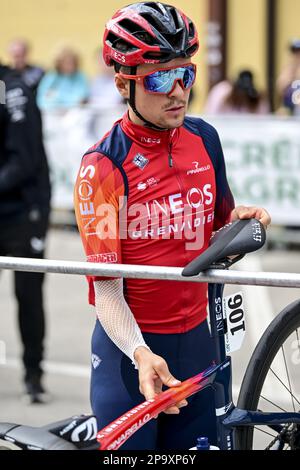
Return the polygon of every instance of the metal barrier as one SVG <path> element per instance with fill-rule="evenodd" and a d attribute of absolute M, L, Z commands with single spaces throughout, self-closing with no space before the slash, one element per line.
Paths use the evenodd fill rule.
<path fill-rule="evenodd" d="M 41 272 L 50 273 L 112 277 L 169 280 L 187 282 L 199 282 L 265 286 L 296 288 L 300 288 L 300 274 L 268 272 L 256 272 L 217 270 L 211 270 L 197 276 L 190 278 L 186 278 L 181 275 L 183 268 L 177 267 L 171 267 L 116 264 L 98 264 L 87 262 L 80 262 L 10 257 L 0 257 L 0 269 L 6 269 L 18 271 Z"/>

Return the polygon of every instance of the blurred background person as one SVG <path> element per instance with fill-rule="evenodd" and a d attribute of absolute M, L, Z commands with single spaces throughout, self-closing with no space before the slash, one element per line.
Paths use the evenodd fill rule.
<path fill-rule="evenodd" d="M 213 115 L 214 114 L 231 114 L 236 113 L 265 114 L 269 112 L 269 104 L 263 93 L 259 92 L 255 86 L 253 74 L 250 70 L 242 70 L 234 82 L 228 81 L 223 81 L 214 86 L 209 93 L 207 99 L 205 106 L 205 113 Z"/>
<path fill-rule="evenodd" d="M 39 85 L 37 93 L 37 102 L 41 110 L 64 110 L 87 103 L 89 96 L 89 86 L 87 77 L 79 68 L 79 55 L 72 49 L 68 47 L 64 47 L 57 55 L 54 62 L 54 70 L 45 74 Z"/>
<path fill-rule="evenodd" d="M 113 71 L 109 68 L 105 66 L 102 55 L 102 49 L 97 49 L 95 56 L 96 56 L 97 75 L 91 80 L 89 103 L 94 107 L 94 106 L 100 111 L 102 109 L 106 109 L 115 105 L 119 105 L 123 102 L 115 86 L 114 75 Z"/>
<path fill-rule="evenodd" d="M 47 231 L 50 206 L 50 187 L 48 166 L 42 138 L 42 129 L 40 115 L 33 92 L 25 83 L 19 73 L 0 65 L 0 79 L 6 83 L 6 103 L 0 106 L 0 255 L 35 258 L 40 258 L 44 257 L 45 238 Z M 31 403 L 44 402 L 45 396 L 42 381 L 43 372 L 41 363 L 44 355 L 45 319 L 44 313 L 42 288 L 44 277 L 43 273 L 20 272 L 14 271 L 15 293 L 18 304 L 18 319 L 21 338 L 23 346 L 23 356 L 25 391 Z"/>
<path fill-rule="evenodd" d="M 285 65 L 280 74 L 277 80 L 277 90 L 279 95 L 280 101 L 281 106 L 287 110 L 290 114 L 295 115 L 300 115 L 300 39 L 295 39 L 289 44 L 290 58 L 289 62 Z"/>
<path fill-rule="evenodd" d="M 96 75 L 90 82 L 89 112 L 88 125 L 88 130 L 91 141 L 97 139 L 103 132 L 106 125 L 106 116 L 111 116 L 112 121 L 114 116 L 117 120 L 120 110 L 120 105 L 124 113 L 126 109 L 126 104 L 125 102 L 118 92 L 115 86 L 114 73 L 110 68 L 105 66 L 102 55 L 102 48 L 98 48 L 95 53 L 96 69 Z"/>
<path fill-rule="evenodd" d="M 15 39 L 11 41 L 8 48 L 8 52 L 10 60 L 10 65 L 13 70 L 19 72 L 26 85 L 36 92 L 37 87 L 44 74 L 44 70 L 40 67 L 29 63 L 29 59 L 30 47 L 28 43 L 25 39 L 19 39 Z"/>

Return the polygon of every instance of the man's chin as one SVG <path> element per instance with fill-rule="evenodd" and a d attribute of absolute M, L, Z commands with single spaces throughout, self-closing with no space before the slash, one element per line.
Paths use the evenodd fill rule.
<path fill-rule="evenodd" d="M 168 129 L 172 129 L 177 128 L 182 126 L 184 121 L 185 115 L 181 115 L 180 117 L 174 118 L 165 119 L 160 122 L 159 126 Z"/>

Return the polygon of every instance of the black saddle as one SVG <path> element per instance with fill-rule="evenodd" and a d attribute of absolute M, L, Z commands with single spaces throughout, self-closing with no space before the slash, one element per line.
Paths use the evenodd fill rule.
<path fill-rule="evenodd" d="M 97 429 L 97 422 L 95 416 L 83 415 L 76 416 L 41 427 L 33 427 L 20 425 L 12 423 L 0 423 L 0 450 L 10 447 L 25 450 L 94 450 L 99 449 L 99 444 L 96 439 Z"/>
<path fill-rule="evenodd" d="M 238 220 L 228 224 L 216 232 L 212 238 L 210 245 L 205 251 L 186 266 L 182 271 L 182 275 L 186 277 L 198 275 L 200 272 L 214 268 L 227 268 L 236 261 L 241 259 L 246 254 L 258 250 L 264 245 L 266 238 L 266 234 L 264 226 L 256 219 L 252 219 Z M 233 260 L 228 258 L 232 256 L 236 256 Z"/>

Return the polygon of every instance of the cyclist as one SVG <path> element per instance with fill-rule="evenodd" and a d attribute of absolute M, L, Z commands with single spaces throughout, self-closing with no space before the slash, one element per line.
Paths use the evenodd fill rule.
<path fill-rule="evenodd" d="M 267 226 L 271 219 L 264 209 L 252 207 L 236 207 L 227 182 L 223 154 L 216 130 L 201 119 L 185 117 L 190 90 L 195 80 L 196 70 L 191 59 L 198 49 L 197 31 L 192 21 L 175 7 L 157 2 L 143 2 L 130 5 L 118 11 L 106 25 L 104 37 L 103 56 L 107 65 L 115 68 L 115 82 L 120 95 L 128 101 L 128 111 L 101 140 L 84 155 L 75 188 L 75 204 L 77 221 L 88 261 L 147 265 L 184 266 L 207 247 L 213 231 L 234 219 L 256 217 Z M 160 393 L 164 386 L 173 386 L 209 366 L 215 357 L 206 320 L 207 284 L 151 280 L 118 279 L 89 276 L 89 302 L 96 306 L 97 319 L 92 340 L 91 402 L 100 429 L 135 405 Z M 208 390 L 200 395 L 180 402 L 155 420 L 148 423 L 125 444 L 121 449 L 172 449 L 189 448 L 200 434 L 215 442 L 214 407 Z"/>

